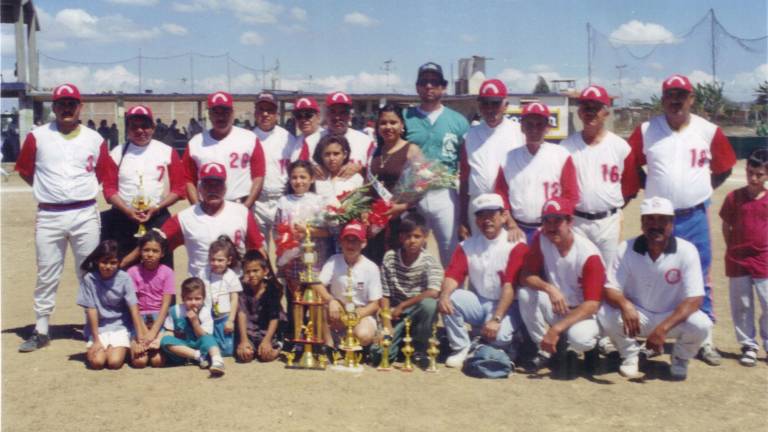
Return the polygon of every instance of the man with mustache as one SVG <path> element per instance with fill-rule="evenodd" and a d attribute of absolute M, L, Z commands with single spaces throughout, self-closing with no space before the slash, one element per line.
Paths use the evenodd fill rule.
<path fill-rule="evenodd" d="M 622 358 L 620 374 L 630 379 L 643 377 L 639 370 L 639 356 L 641 349 L 635 338 L 646 337 L 646 348 L 659 353 L 663 352 L 665 340 L 669 338 L 677 339 L 671 354 L 670 376 L 675 380 L 686 380 L 689 360 L 695 356 L 705 338 L 711 333 L 712 322 L 700 308 L 704 298 L 704 288 L 698 251 L 692 243 L 673 235 L 675 210 L 671 201 L 661 197 L 646 198 L 640 206 L 642 235 L 622 243 L 608 274 L 605 294 L 607 305 L 600 309 L 599 318 L 601 325 L 619 351 Z"/>
<path fill-rule="evenodd" d="M 701 308 L 714 323 L 715 319 L 712 301 L 712 289 L 710 285 L 711 250 L 710 229 L 707 213 L 713 189 L 719 187 L 730 174 L 736 160 L 734 152 L 727 138 L 719 127 L 690 112 L 695 100 L 693 88 L 687 77 L 680 75 L 672 75 L 663 82 L 661 103 L 665 113 L 639 125 L 628 140 L 637 158 L 638 166 L 647 165 L 647 177 L 645 188 L 645 197 L 662 197 L 671 201 L 675 210 L 674 230 L 676 236 L 692 242 L 699 251 L 705 294 Z M 702 360 L 713 366 L 720 365 L 721 357 L 715 348 L 710 334 L 702 346 L 699 354 Z"/>
<path fill-rule="evenodd" d="M 350 128 L 349 125 L 353 104 L 349 95 L 342 92 L 334 92 L 327 95 L 326 100 L 326 120 L 328 124 L 328 129 L 323 132 L 323 136 L 330 134 L 344 136 L 348 141 L 350 148 L 350 158 L 348 163 L 342 167 L 340 175 L 343 178 L 347 178 L 361 171 L 366 165 L 376 146 L 375 142 L 366 134 L 357 130 Z M 309 159 L 320 159 L 311 154 Z"/>
<path fill-rule="evenodd" d="M 75 266 L 78 270 L 82 262 L 98 245 L 100 233 L 99 214 L 96 207 L 96 198 L 99 191 L 99 183 L 104 182 L 103 189 L 106 198 L 117 193 L 116 181 L 106 181 L 117 177 L 117 168 L 109 155 L 107 144 L 98 133 L 79 124 L 79 118 L 82 106 L 80 93 L 77 87 L 71 84 L 62 84 L 53 90 L 53 110 L 55 121 L 34 129 L 26 137 L 15 167 L 24 181 L 32 186 L 34 196 L 38 203 L 38 209 L 35 221 L 35 242 L 37 254 L 37 280 L 34 294 L 35 328 L 30 338 L 19 346 L 19 352 L 31 352 L 50 344 L 49 321 L 55 307 L 55 298 L 64 263 L 67 244 L 71 245 L 75 258 Z M 76 270 L 77 278 L 81 278 L 81 272 Z"/>

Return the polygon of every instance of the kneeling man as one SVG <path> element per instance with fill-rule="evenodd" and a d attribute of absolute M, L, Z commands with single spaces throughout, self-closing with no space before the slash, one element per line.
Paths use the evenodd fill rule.
<path fill-rule="evenodd" d="M 640 348 L 634 337 L 646 337 L 646 348 L 662 353 L 666 338 L 675 338 L 676 342 L 672 351 L 670 373 L 674 380 L 686 380 L 689 359 L 694 357 L 712 326 L 712 322 L 699 308 L 704 298 L 704 289 L 698 252 L 693 244 L 673 235 L 674 207 L 666 198 L 655 197 L 644 200 L 641 206 L 641 226 L 643 235 L 623 243 L 609 273 L 606 294 L 607 305 L 600 310 L 600 323 L 619 351 L 623 360 L 619 370 L 622 375 L 629 378 L 638 378 L 642 376 L 638 369 Z"/>

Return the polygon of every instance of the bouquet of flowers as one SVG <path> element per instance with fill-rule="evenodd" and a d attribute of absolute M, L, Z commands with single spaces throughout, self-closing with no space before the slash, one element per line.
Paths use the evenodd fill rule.
<path fill-rule="evenodd" d="M 300 245 L 294 234 L 290 223 L 283 222 L 277 225 L 276 230 L 278 234 L 275 240 L 277 261 L 278 266 L 283 266 L 300 255 Z"/>
<path fill-rule="evenodd" d="M 332 227 L 342 226 L 352 220 L 366 220 L 365 215 L 370 211 L 370 205 L 372 200 L 368 193 L 370 185 L 366 184 L 350 191 L 340 194 L 333 203 L 326 206 L 324 211 L 323 218 L 328 225 Z"/>
<path fill-rule="evenodd" d="M 395 201 L 403 203 L 414 203 L 420 200 L 428 190 L 437 189 L 456 189 L 458 184 L 458 178 L 456 174 L 452 173 L 450 169 L 438 161 L 434 161 L 421 158 L 415 158 L 407 162 L 394 189 Z"/>
<path fill-rule="evenodd" d="M 385 228 L 391 217 L 390 215 L 386 214 L 392 207 L 392 203 L 379 198 L 371 204 L 370 211 L 367 216 L 367 220 L 370 227 L 370 233 L 374 236 L 380 232 Z"/>

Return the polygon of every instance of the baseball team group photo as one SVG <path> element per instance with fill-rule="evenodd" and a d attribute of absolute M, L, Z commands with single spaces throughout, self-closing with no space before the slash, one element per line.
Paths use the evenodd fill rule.
<path fill-rule="evenodd" d="M 545 430 L 592 429 L 728 430 L 764 424 L 768 393 L 768 142 L 760 128 L 767 115 L 768 73 L 758 87 L 758 101 L 740 124 L 758 124 L 754 133 L 733 126 L 739 112 L 711 106 L 711 90 L 723 89 L 680 67 L 653 83 L 651 105 L 631 110 L 620 86 L 598 76 L 583 81 L 540 78 L 532 94 L 513 91 L 508 73 L 454 80 L 453 69 L 424 51 L 407 94 L 358 92 L 344 84 L 326 91 L 288 91 L 260 86 L 252 91 L 233 91 L 228 83 L 203 94 L 94 94 L 88 81 L 61 80 L 44 91 L 21 90 L 18 109 L 3 132 L 3 152 L 13 154 L 0 183 L 2 230 L 2 430 L 89 430 L 128 427 L 159 429 L 278 427 L 287 430 L 343 429 L 406 430 L 436 426 L 448 430 L 516 428 Z M 183 130 L 161 123 L 181 102 L 185 100 L 194 116 Z M 96 128 L 96 106 L 114 109 L 116 125 Z M 3 82 L 3 98 L 20 90 Z M 470 68 L 486 65 L 474 56 Z M 24 26 L 24 0 L 18 21 Z"/>

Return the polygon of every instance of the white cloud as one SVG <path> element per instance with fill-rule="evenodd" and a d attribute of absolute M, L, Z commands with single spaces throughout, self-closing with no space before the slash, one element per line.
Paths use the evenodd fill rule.
<path fill-rule="evenodd" d="M 292 7 L 290 11 L 292 17 L 295 19 L 299 21 L 305 21 L 307 17 L 307 11 L 304 9 L 297 7 Z"/>
<path fill-rule="evenodd" d="M 468 34 L 461 34 L 460 37 L 461 41 L 468 43 L 473 43 L 477 41 L 478 39 L 476 35 Z"/>
<path fill-rule="evenodd" d="M 106 0 L 108 3 L 130 5 L 135 6 L 152 6 L 157 4 L 158 0 Z"/>
<path fill-rule="evenodd" d="M 11 56 L 15 55 L 15 33 L 10 33 L 2 32 L 0 35 L 0 53 L 4 56 Z"/>
<path fill-rule="evenodd" d="M 507 86 L 509 91 L 513 93 L 531 93 L 538 81 L 538 77 L 542 75 L 549 85 L 550 81 L 556 79 L 562 79 L 562 77 L 557 71 L 552 71 L 549 67 L 543 68 L 544 65 L 537 65 L 527 71 L 511 68 L 504 69 L 498 74 L 497 78 L 503 81 Z"/>
<path fill-rule="evenodd" d="M 695 70 L 686 75 L 694 86 L 699 83 L 703 84 L 705 83 L 709 83 L 713 81 L 713 76 L 706 72 L 699 70 Z"/>
<path fill-rule="evenodd" d="M 173 35 L 182 36 L 187 34 L 188 32 L 187 28 L 177 24 L 173 23 L 165 23 L 160 27 L 166 32 Z"/>
<path fill-rule="evenodd" d="M 656 44 L 660 43 L 669 44 L 680 42 L 671 32 L 661 25 L 654 23 L 644 23 L 637 20 L 633 20 L 621 25 L 609 35 L 611 42 L 618 44 L 633 45 Z"/>
<path fill-rule="evenodd" d="M 138 76 L 131 72 L 121 65 L 118 65 L 106 68 L 98 68 L 93 70 L 87 66 L 67 66 L 59 68 L 49 68 L 41 67 L 40 74 L 40 83 L 43 88 L 52 88 L 64 82 L 71 82 L 77 85 L 82 92 L 87 93 L 99 93 L 107 91 L 120 92 L 136 92 L 138 87 Z"/>
<path fill-rule="evenodd" d="M 243 33 L 240 38 L 241 44 L 246 45 L 253 45 L 258 46 L 264 44 L 264 38 L 256 32 L 249 31 Z"/>
<path fill-rule="evenodd" d="M 665 67 L 663 64 L 656 62 L 652 62 L 648 64 L 648 67 L 654 70 L 660 71 L 665 69 Z"/>
<path fill-rule="evenodd" d="M 377 24 L 378 22 L 377 20 L 373 19 L 362 13 L 355 11 L 356 12 L 349 13 L 344 16 L 344 22 L 349 24 L 356 25 L 364 27 L 369 27 Z"/>
<path fill-rule="evenodd" d="M 754 70 L 748 72 L 738 73 L 729 80 L 725 81 L 724 93 L 730 98 L 735 101 L 753 101 L 756 97 L 755 90 L 759 85 L 768 80 L 768 63 L 757 66 Z"/>
<path fill-rule="evenodd" d="M 533 72 L 539 73 L 552 71 L 552 70 L 551 66 L 544 64 L 535 64 L 529 67 L 529 69 Z"/>
<path fill-rule="evenodd" d="M 283 6 L 264 0 L 190 0 L 188 1 L 177 1 L 172 4 L 172 8 L 178 12 L 191 13 L 209 11 L 227 11 L 231 13 L 238 19 L 247 23 L 273 23 L 277 22 L 277 17 L 283 10 Z"/>
<path fill-rule="evenodd" d="M 160 28 L 156 27 L 149 28 L 141 26 L 132 20 L 121 15 L 95 16 L 82 9 L 62 9 L 53 16 L 49 14 L 43 9 L 38 7 L 37 12 L 40 20 L 41 26 L 45 31 L 39 33 L 39 42 L 42 50 L 61 50 L 69 47 L 71 41 L 90 41 L 96 43 L 103 43 L 150 40 L 163 34 Z"/>

